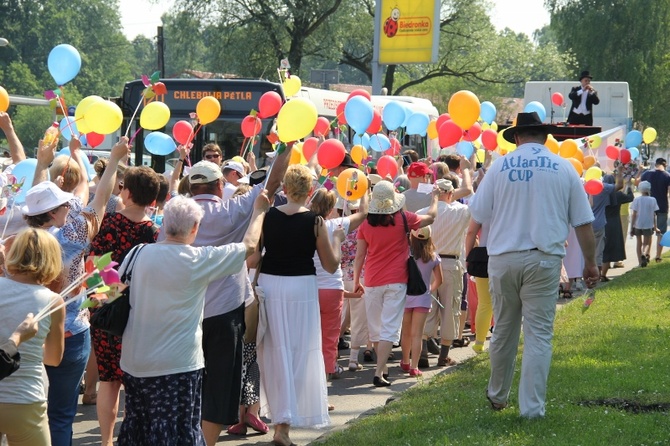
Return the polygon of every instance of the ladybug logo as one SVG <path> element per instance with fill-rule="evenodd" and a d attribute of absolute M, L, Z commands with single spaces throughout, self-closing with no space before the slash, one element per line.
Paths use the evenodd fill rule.
<path fill-rule="evenodd" d="M 394 37 L 397 33 L 398 29 L 398 21 L 400 17 L 400 11 L 398 8 L 394 8 L 391 12 L 390 17 L 386 19 L 384 26 L 384 32 L 386 36 L 390 38 Z"/>

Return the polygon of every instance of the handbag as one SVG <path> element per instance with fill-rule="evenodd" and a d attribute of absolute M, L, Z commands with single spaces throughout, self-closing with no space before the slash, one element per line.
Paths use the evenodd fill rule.
<path fill-rule="evenodd" d="M 108 332 L 113 335 L 121 337 L 123 334 L 127 325 L 131 308 L 130 301 L 131 280 L 133 267 L 138 254 L 145 244 L 141 244 L 131 251 L 127 267 L 120 279 L 122 283 L 126 283 L 128 285 L 116 299 L 97 308 L 92 314 L 90 321 L 91 327 Z"/>
<path fill-rule="evenodd" d="M 488 278 L 488 255 L 486 247 L 475 247 L 470 250 L 466 259 L 467 266 L 466 267 L 467 272 L 470 276 L 482 278 Z"/>
<path fill-rule="evenodd" d="M 258 289 L 258 279 L 262 263 L 263 257 L 262 255 L 256 267 L 254 278 L 251 284 L 253 295 L 254 293 L 254 299 L 252 303 L 245 307 L 245 313 L 244 318 L 245 322 L 244 343 L 256 342 L 258 329 L 260 305 L 257 287 Z M 260 249 L 262 253 L 262 242 L 261 240 Z"/>
<path fill-rule="evenodd" d="M 408 295 L 416 296 L 425 294 L 428 289 L 414 258 L 411 253 L 410 233 L 406 217 L 404 212 L 401 212 L 404 224 L 408 244 L 410 247 L 410 254 L 407 261 L 408 271 L 407 294 Z"/>

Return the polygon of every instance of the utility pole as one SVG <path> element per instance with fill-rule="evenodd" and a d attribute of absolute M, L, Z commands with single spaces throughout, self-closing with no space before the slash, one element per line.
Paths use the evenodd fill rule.
<path fill-rule="evenodd" d="M 158 25 L 157 30 L 157 44 L 158 64 L 158 68 L 161 74 L 161 78 L 165 77 L 164 50 L 164 46 L 163 27 Z"/>

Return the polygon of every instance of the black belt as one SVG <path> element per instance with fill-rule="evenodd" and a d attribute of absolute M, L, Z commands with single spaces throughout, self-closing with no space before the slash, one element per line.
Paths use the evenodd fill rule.
<path fill-rule="evenodd" d="M 458 260 L 459 258 L 459 256 L 457 255 L 439 254 L 439 257 L 442 258 L 453 259 Z"/>

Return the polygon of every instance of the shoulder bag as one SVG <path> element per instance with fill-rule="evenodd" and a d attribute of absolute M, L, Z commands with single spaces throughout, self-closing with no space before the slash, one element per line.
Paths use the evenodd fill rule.
<path fill-rule="evenodd" d="M 405 213 L 401 211 L 408 244 L 410 248 L 410 254 L 407 261 L 408 271 L 407 294 L 415 296 L 423 295 L 428 289 L 416 262 L 411 253 L 410 233 Z"/>
<path fill-rule="evenodd" d="M 482 278 L 488 278 L 488 256 L 487 249 L 484 245 L 483 247 L 473 247 L 468 254 L 466 261 L 466 268 L 467 272 L 470 276 Z"/>

